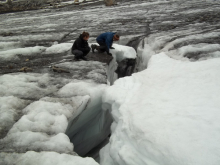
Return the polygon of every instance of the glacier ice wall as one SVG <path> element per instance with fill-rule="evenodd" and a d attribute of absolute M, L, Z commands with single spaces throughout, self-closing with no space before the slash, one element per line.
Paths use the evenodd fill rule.
<path fill-rule="evenodd" d="M 84 108 L 80 114 L 76 117 L 74 116 L 70 121 L 67 128 L 66 133 L 74 145 L 74 149 L 79 155 L 83 156 L 87 153 L 93 148 L 99 144 L 105 139 L 107 138 L 110 133 L 110 128 L 112 121 L 112 117 L 110 113 L 110 109 L 102 109 L 102 97 L 104 90 L 109 86 L 82 82 L 78 83 L 68 84 L 67 86 L 60 90 L 62 96 L 64 96 L 67 91 L 69 94 L 69 90 L 78 90 L 81 92 L 78 94 L 88 94 L 88 100 Z M 116 75 L 115 71 L 118 65 L 116 62 L 127 58 L 136 58 L 136 52 L 133 48 L 125 46 L 114 44 L 115 49 L 110 51 L 114 57 L 107 67 L 107 75 L 108 83 L 112 85 L 117 78 L 117 73 Z"/>

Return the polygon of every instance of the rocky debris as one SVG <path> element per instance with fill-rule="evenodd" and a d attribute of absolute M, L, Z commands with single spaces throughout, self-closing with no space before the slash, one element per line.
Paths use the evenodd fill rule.
<path fill-rule="evenodd" d="M 56 67 L 57 66 L 53 66 L 52 69 L 54 72 L 63 73 L 70 73 L 70 72 L 62 68 Z"/>
<path fill-rule="evenodd" d="M 79 0 L 74 0 L 74 5 L 79 5 L 80 4 Z"/>
<path fill-rule="evenodd" d="M 111 6 L 116 4 L 116 0 L 104 0 L 106 6 Z"/>
<path fill-rule="evenodd" d="M 24 67 L 20 69 L 19 72 L 32 72 L 33 70 L 32 69 L 27 67 Z"/>
<path fill-rule="evenodd" d="M 0 36 L 6 37 L 7 36 L 12 36 L 14 34 L 11 32 L 2 32 L 4 33 L 0 33 Z"/>
<path fill-rule="evenodd" d="M 7 68 L 12 69 L 14 68 L 12 65 L 8 65 Z"/>

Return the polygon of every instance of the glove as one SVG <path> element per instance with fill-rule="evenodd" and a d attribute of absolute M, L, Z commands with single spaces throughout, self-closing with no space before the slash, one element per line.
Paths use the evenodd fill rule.
<path fill-rule="evenodd" d="M 108 52 L 107 54 L 111 56 L 112 56 L 112 54 Z"/>
<path fill-rule="evenodd" d="M 110 47 L 110 49 L 116 49 L 114 47 Z"/>

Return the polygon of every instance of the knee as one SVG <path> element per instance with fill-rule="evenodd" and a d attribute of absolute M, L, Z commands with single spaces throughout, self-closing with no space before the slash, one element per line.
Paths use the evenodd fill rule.
<path fill-rule="evenodd" d="M 82 56 L 83 54 L 83 52 L 79 50 L 74 50 L 72 51 L 73 55 L 78 56 Z"/>
<path fill-rule="evenodd" d="M 86 53 L 89 53 L 91 49 L 89 46 L 86 50 Z"/>

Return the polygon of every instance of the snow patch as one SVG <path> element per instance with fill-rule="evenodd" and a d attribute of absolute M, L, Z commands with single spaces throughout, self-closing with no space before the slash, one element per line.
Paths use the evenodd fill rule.
<path fill-rule="evenodd" d="M 0 162 L 1 164 L 10 165 L 15 163 L 18 165 L 30 165 L 28 164 L 35 165 L 40 165 L 38 164 L 45 165 L 64 165 L 62 164 L 69 165 L 99 165 L 91 158 L 82 158 L 78 156 L 76 156 L 65 154 L 61 154 L 54 152 L 38 152 L 30 151 L 23 154 L 15 153 L 0 153 Z"/>
<path fill-rule="evenodd" d="M 136 50 L 135 52 L 134 48 L 126 46 L 115 44 L 113 44 L 113 47 L 116 49 L 110 49 L 110 51 L 113 55 L 114 59 L 115 57 L 117 62 L 118 60 L 119 62 L 123 60 L 123 59 L 132 58 L 130 59 L 135 59 L 136 57 Z"/>
<path fill-rule="evenodd" d="M 21 114 L 22 109 L 28 104 L 28 101 L 23 100 L 13 96 L 3 96 L 5 97 L 0 97 L 0 115 L 0 133 L 2 136 L 5 130 L 7 132 L 10 127 L 16 122 L 16 120 Z"/>
<path fill-rule="evenodd" d="M 0 42 L 0 51 L 4 51 L 17 48 L 21 47 L 21 43 L 19 42 Z"/>
<path fill-rule="evenodd" d="M 50 77 L 49 74 L 28 73 L 20 73 L 18 74 L 8 74 L 0 76 L 0 96 L 10 96 L 12 95 L 21 98 L 33 99 L 38 99 L 43 97 L 44 96 L 57 90 L 57 84 L 53 84 L 53 82 L 59 82 L 59 81 L 55 79 Z M 64 81 L 66 80 L 60 80 L 62 81 L 60 82 Z"/>
<path fill-rule="evenodd" d="M 34 47 L 19 48 L 10 50 L 2 51 L 0 53 L 0 59 L 3 60 L 7 60 L 7 61 L 11 60 L 15 60 L 19 59 L 19 56 L 29 56 L 39 54 L 46 50 L 46 47 L 40 46 L 36 46 Z"/>
<path fill-rule="evenodd" d="M 47 54 L 62 53 L 66 52 L 71 49 L 72 45 L 72 43 L 60 43 L 62 44 L 57 44 L 53 45 L 50 47 L 46 49 L 45 53 Z"/>

